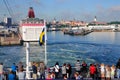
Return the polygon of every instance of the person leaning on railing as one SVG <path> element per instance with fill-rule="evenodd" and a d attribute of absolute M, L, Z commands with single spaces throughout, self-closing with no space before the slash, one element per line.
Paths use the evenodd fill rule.
<path fill-rule="evenodd" d="M 117 78 L 120 78 L 120 59 L 119 59 L 116 65 L 117 71 Z"/>
<path fill-rule="evenodd" d="M 4 73 L 3 68 L 3 63 L 0 63 L 0 80 L 4 79 L 3 78 L 3 71 Z"/>
<path fill-rule="evenodd" d="M 34 61 L 32 67 L 33 72 L 33 76 L 32 74 L 33 79 L 37 79 L 37 70 L 36 63 Z"/>

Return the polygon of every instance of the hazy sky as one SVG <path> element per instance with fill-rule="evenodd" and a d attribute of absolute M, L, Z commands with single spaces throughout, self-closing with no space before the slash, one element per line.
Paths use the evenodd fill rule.
<path fill-rule="evenodd" d="M 41 18 L 43 18 L 47 20 L 47 21 L 54 20 L 52 19 L 56 18 L 56 20 L 72 20 L 74 19 L 84 21 L 90 22 L 91 21 L 94 19 L 94 16 L 97 16 L 97 20 L 100 21 L 107 21 L 105 22 L 114 21 L 120 21 L 120 0 L 0 0 L 0 7 L 1 5 L 0 12 L 0 20 L 2 20 L 4 16 L 10 16 L 4 2 L 6 1 L 9 7 L 11 13 L 15 20 L 19 20 L 18 21 L 27 17 L 27 15 L 29 7 L 33 7 L 36 17 Z"/>

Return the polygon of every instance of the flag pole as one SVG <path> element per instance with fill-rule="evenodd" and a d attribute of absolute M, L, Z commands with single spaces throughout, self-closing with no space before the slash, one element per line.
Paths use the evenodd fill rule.
<path fill-rule="evenodd" d="M 30 79 L 30 75 L 29 68 L 29 55 L 30 49 L 29 42 L 26 42 L 26 79 Z"/>
<path fill-rule="evenodd" d="M 45 26 L 45 64 L 47 67 L 47 34 L 46 25 Z M 44 19 L 44 24 L 47 24 L 46 23 Z"/>

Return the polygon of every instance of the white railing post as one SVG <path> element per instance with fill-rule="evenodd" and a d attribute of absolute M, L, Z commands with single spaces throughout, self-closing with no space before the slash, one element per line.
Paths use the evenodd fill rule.
<path fill-rule="evenodd" d="M 30 79 L 30 75 L 29 66 L 29 50 L 30 50 L 29 46 L 29 42 L 26 42 L 26 79 Z"/>

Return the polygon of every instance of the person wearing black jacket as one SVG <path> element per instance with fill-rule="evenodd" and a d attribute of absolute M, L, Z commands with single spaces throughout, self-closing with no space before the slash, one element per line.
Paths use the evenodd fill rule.
<path fill-rule="evenodd" d="M 120 59 L 119 59 L 116 65 L 117 73 L 117 78 L 120 78 Z"/>
<path fill-rule="evenodd" d="M 36 80 L 37 78 L 37 70 L 36 63 L 34 61 L 32 66 L 33 74 L 32 76 L 34 80 L 35 79 Z"/>

